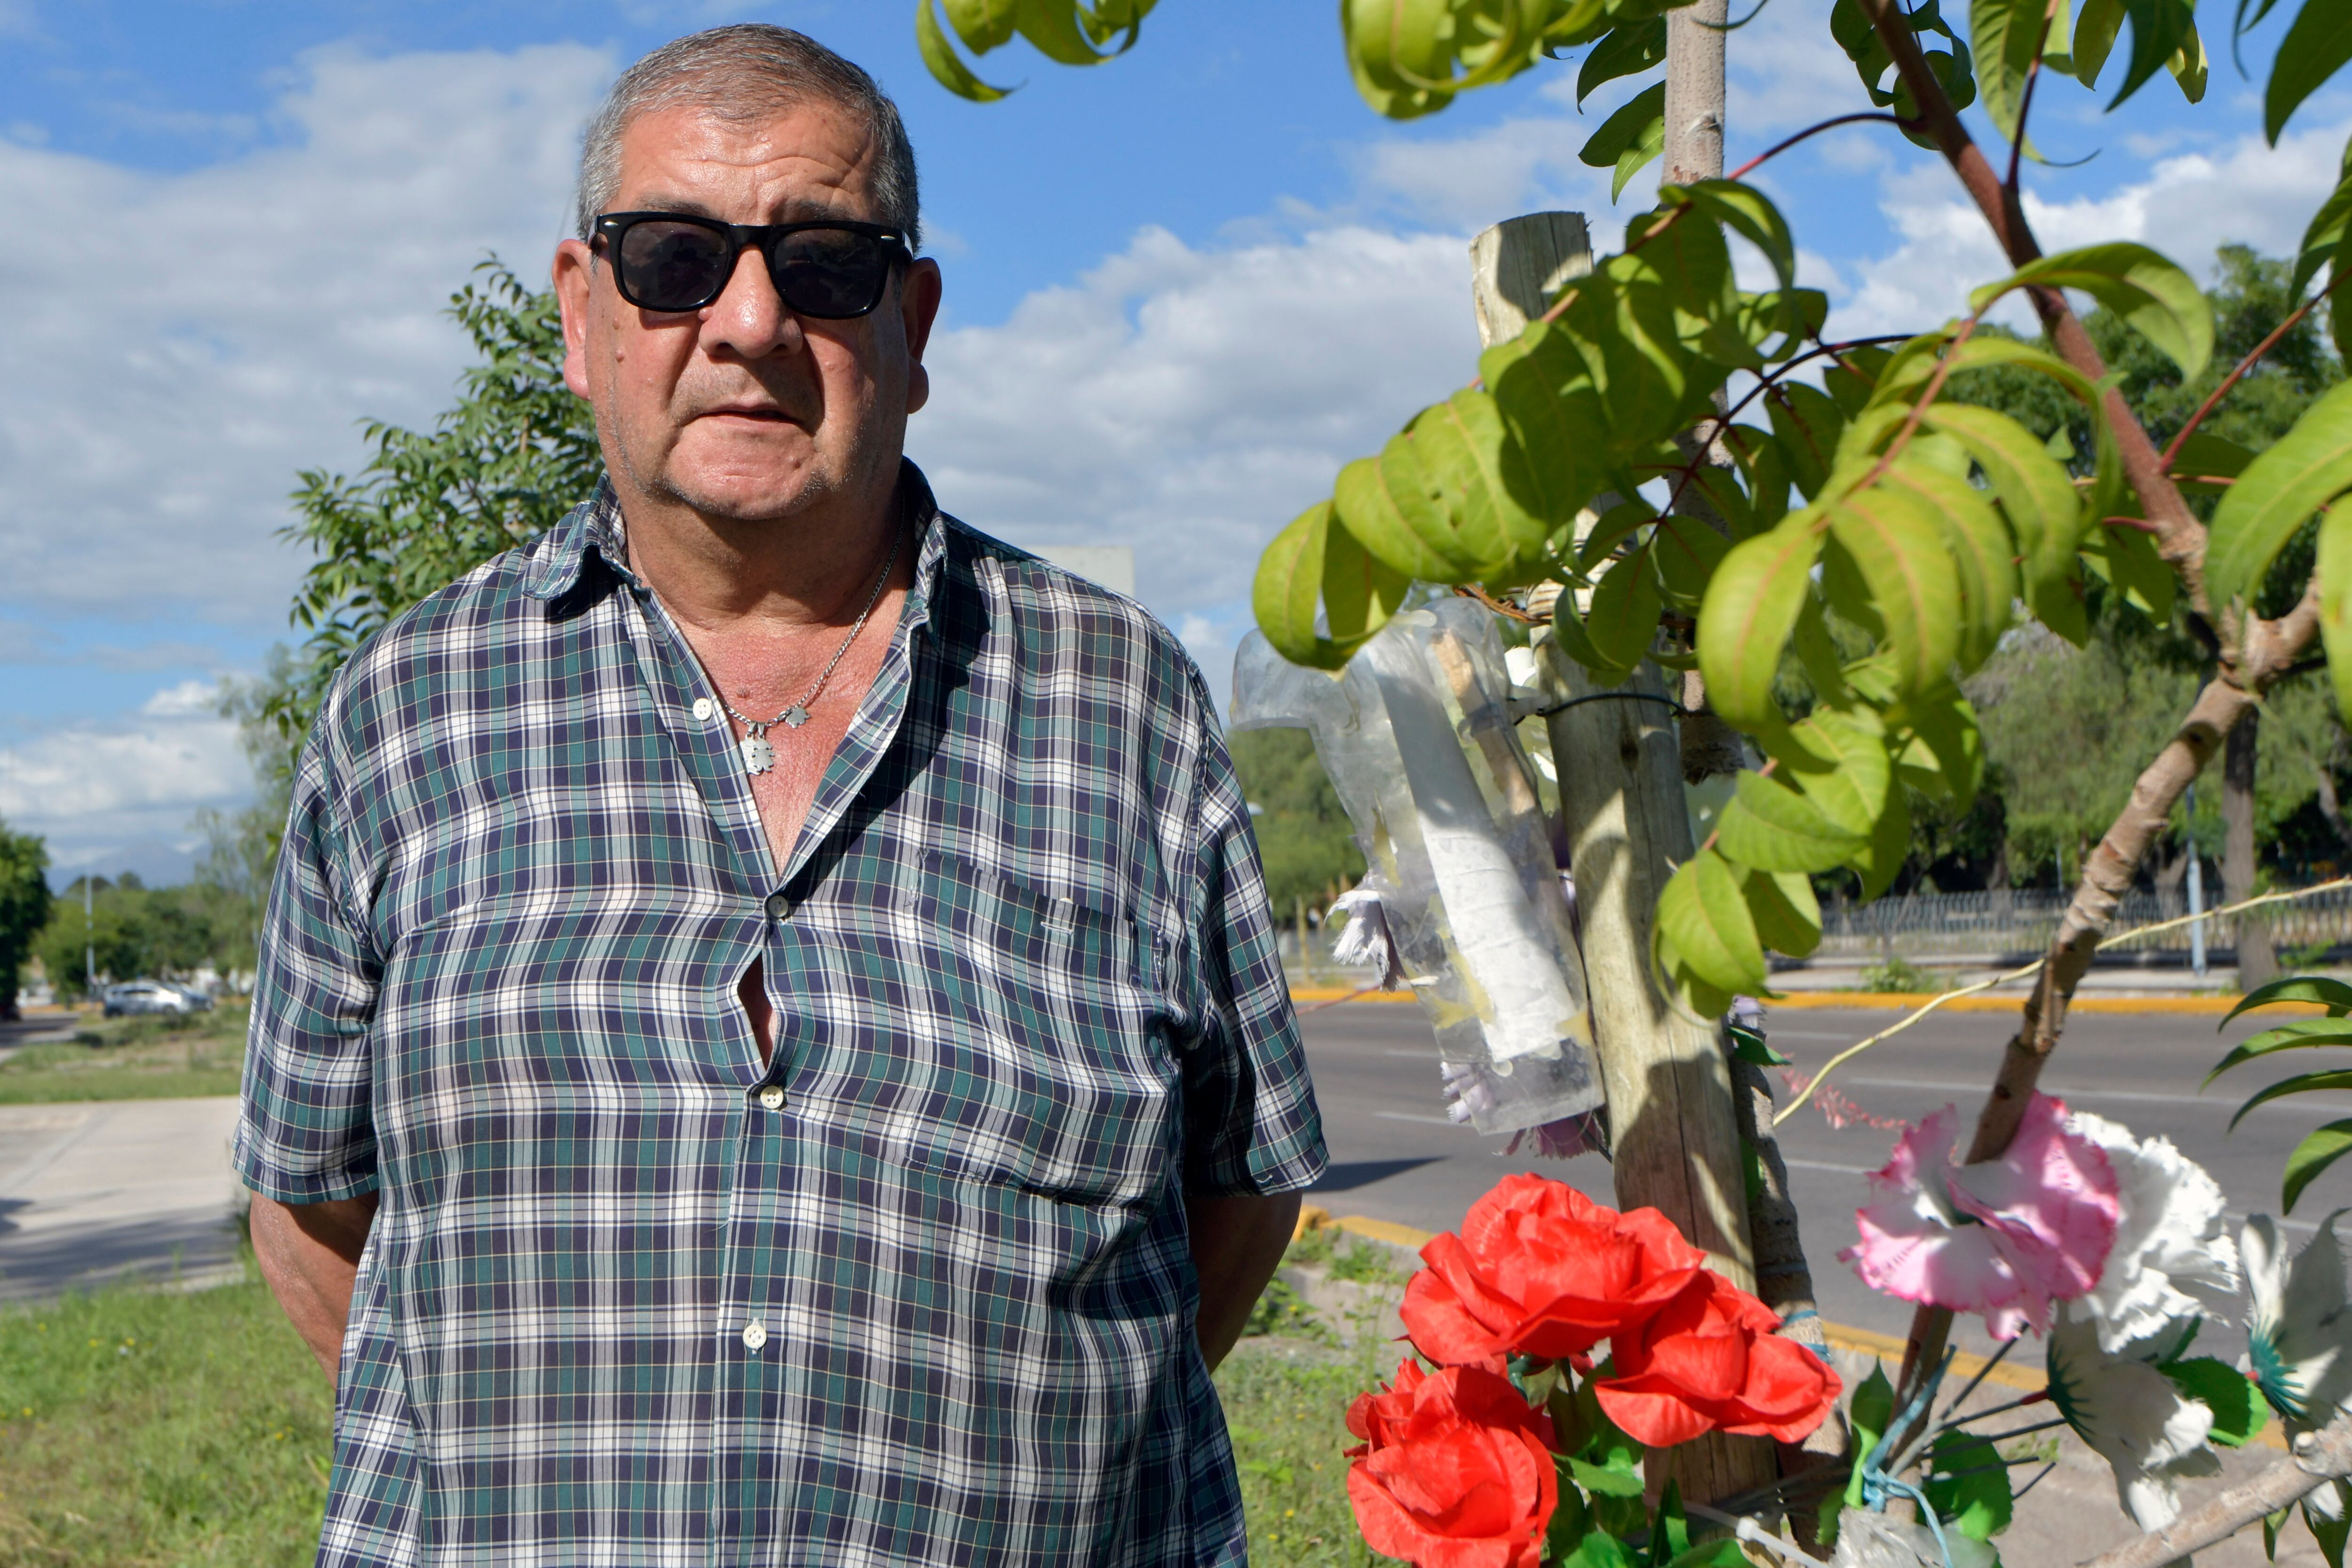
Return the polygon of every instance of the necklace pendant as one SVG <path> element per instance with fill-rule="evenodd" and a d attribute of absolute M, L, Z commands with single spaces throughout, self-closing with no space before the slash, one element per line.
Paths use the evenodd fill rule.
<path fill-rule="evenodd" d="M 795 703 L 785 710 L 780 720 L 787 728 L 796 730 L 809 721 L 810 716 L 803 705 Z"/>
<path fill-rule="evenodd" d="M 761 734 L 749 734 L 742 739 L 739 748 L 747 773 L 757 775 L 768 773 L 774 765 L 774 753 L 772 746 Z"/>

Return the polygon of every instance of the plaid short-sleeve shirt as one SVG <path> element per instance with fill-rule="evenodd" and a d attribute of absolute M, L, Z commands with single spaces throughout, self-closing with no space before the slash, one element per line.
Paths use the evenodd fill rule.
<path fill-rule="evenodd" d="M 237 1163 L 254 1190 L 289 1204 L 381 1193 L 342 1348 L 325 1565 L 1211 1564 L 1244 1559 L 1238 1497 L 1220 1409 L 1197 1349 L 1183 1194 L 1295 1191 L 1320 1174 L 1323 1146 L 1242 799 L 1196 668 L 1139 607 L 941 516 L 910 464 L 900 486 L 919 547 L 916 577 L 881 670 L 828 770 L 789 864 L 775 866 L 728 728 L 693 658 L 627 560 L 611 492 L 414 609 L 356 656 L 337 682 L 300 765 L 257 993 Z M 779 1020 L 773 1061 L 763 1068 L 735 987 L 758 960 Z"/>

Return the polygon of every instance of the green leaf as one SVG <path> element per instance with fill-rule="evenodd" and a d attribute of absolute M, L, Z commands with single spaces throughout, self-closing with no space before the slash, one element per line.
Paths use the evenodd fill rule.
<path fill-rule="evenodd" d="M 1501 455 L 1507 440 L 1505 426 L 1495 399 L 1482 389 L 1465 388 L 1416 417 L 1412 427 L 1423 468 L 1451 515 L 1459 552 L 1486 562 L 1488 576 L 1512 556 L 1541 550 L 1552 528 L 1517 504 L 1502 475 Z"/>
<path fill-rule="evenodd" d="M 978 55 L 1010 42 L 1014 31 L 1018 0 L 941 0 L 947 17 L 966 47 Z"/>
<path fill-rule="evenodd" d="M 2352 1120 L 2340 1120 L 2325 1124 L 2305 1136 L 2286 1157 L 2282 1176 L 2282 1212 L 2291 1214 L 2294 1205 L 2309 1184 L 2347 1152 L 2352 1152 Z"/>
<path fill-rule="evenodd" d="M 2330 269 L 2333 279 L 2346 277 L 2347 224 L 2352 226 L 2352 141 L 2348 141 L 2342 157 L 2338 184 L 2319 209 L 2305 230 L 2288 291 L 2290 300 L 2299 301 L 2305 289 L 2324 267 Z"/>
<path fill-rule="evenodd" d="M 1808 877 L 1801 872 L 1748 868 L 1741 883 L 1758 936 L 1767 948 L 1795 959 L 1808 956 L 1819 946 L 1822 931 L 1820 907 Z"/>
<path fill-rule="evenodd" d="M 2274 146 L 2293 112 L 2334 73 L 2352 60 L 2352 9 L 2338 0 L 2305 0 L 2302 10 L 2281 43 L 2264 94 L 2264 126 L 2267 141 Z"/>
<path fill-rule="evenodd" d="M 1929 1478 L 1922 1486 L 1930 1505 L 1945 1522 L 1973 1540 L 1986 1541 L 2010 1525 L 2013 1506 L 2010 1472 L 1992 1447 L 1955 1429 L 1940 1433 L 1930 1447 Z"/>
<path fill-rule="evenodd" d="M 2315 1508 L 2307 1495 L 2302 1501 L 2301 1508 L 2305 1523 L 2319 1546 L 2323 1559 L 2330 1568 L 2343 1568 L 2347 1542 L 2352 1540 L 2352 1510 L 2341 1510 L 2337 1517 L 2331 1518 Z M 2336 1485 L 2339 1500 L 2344 1496 L 2344 1484 L 2339 1480 Z"/>
<path fill-rule="evenodd" d="M 1626 22 L 1605 34 L 1586 58 L 1577 79 L 1576 102 L 1580 110 L 1589 94 L 1606 82 L 1646 71 L 1664 60 L 1666 50 L 1666 25 L 1663 16 Z"/>
<path fill-rule="evenodd" d="M 1592 376 L 1571 335 L 1548 322 L 1537 322 L 1517 339 L 1495 345 L 1480 357 L 1480 376 L 1491 393 L 1511 439 L 1501 455 L 1502 483 L 1518 506 L 1553 530 L 1568 525 L 1605 482 L 1604 464 L 1610 442 L 1610 423 Z"/>
<path fill-rule="evenodd" d="M 2125 0 L 2124 9 L 2133 25 L 2134 44 L 2123 83 L 2106 107 L 2111 113 L 2168 64 L 2179 60 L 2184 91 L 2192 102 L 2201 96 L 2203 86 L 2203 52 L 2194 26 L 2194 0 Z"/>
<path fill-rule="evenodd" d="M 2243 1013 L 2280 1002 L 2304 1002 L 2326 1006 L 2330 1019 L 2352 1015 L 2352 984 L 2323 976 L 2305 975 L 2285 977 L 2262 985 L 2238 1002 L 2217 1027 L 2222 1027 Z"/>
<path fill-rule="evenodd" d="M 1934 773 L 1942 788 L 1961 812 L 1969 810 L 1983 773 L 1983 742 L 1975 710 L 1966 697 L 1954 687 L 1906 705 L 1906 716 L 1916 736 L 1912 748 L 1906 748 L 1905 766 L 1916 769 L 1909 755 L 1914 749 L 1925 750 L 1934 763 Z"/>
<path fill-rule="evenodd" d="M 2160 626 L 2169 621 L 2177 593 L 2177 579 L 2170 566 L 2162 560 L 2150 535 L 2140 530 L 2118 525 L 2101 528 L 2085 538 L 2082 553 L 2086 565 L 2105 577 L 2126 599 Z"/>
<path fill-rule="evenodd" d="M 1336 518 L 1376 559 L 1409 578 L 1443 583 L 1465 580 L 1454 561 L 1430 544 L 1423 531 L 1444 532 L 1443 522 L 1433 515 L 1417 473 L 1412 471 L 1410 447 L 1391 462 L 1400 444 L 1393 440 L 1380 458 L 1357 458 L 1342 468 L 1335 484 L 1334 503 Z"/>
<path fill-rule="evenodd" d="M 1633 1470 L 1611 1468 L 1588 1462 L 1580 1458 L 1570 1458 L 1569 1465 L 1572 1475 L 1578 1483 L 1588 1491 L 1606 1496 L 1636 1497 L 1643 1495 L 1643 1484 L 1641 1476 Z"/>
<path fill-rule="evenodd" d="M 2076 23 L 2071 52 L 2075 77 L 2086 88 L 2094 88 L 2118 35 L 2126 14 L 2125 0 L 2086 0 Z"/>
<path fill-rule="evenodd" d="M 1072 0 L 1016 0 L 1016 24 L 1022 36 L 1049 58 L 1067 66 L 1088 66 L 1099 63 L 1132 47 L 1139 28 L 1139 16 L 1129 24 L 1127 39 L 1117 49 L 1097 52 L 1080 26 Z"/>
<path fill-rule="evenodd" d="M 1961 601 L 1958 659 L 1964 669 L 1973 670 L 1988 658 L 2011 623 L 2018 585 L 2014 560 L 2019 549 L 2004 521 L 1993 509 L 1985 495 L 1967 481 L 1920 463 L 1907 452 L 1889 470 L 1881 483 L 1890 489 L 1909 491 L 1941 523 Z"/>
<path fill-rule="evenodd" d="M 1606 561 L 1618 545 L 1643 528 L 1658 521 L 1658 515 L 1653 506 L 1639 499 L 1620 502 L 1596 520 L 1590 533 L 1578 548 L 1575 563 L 1580 570 L 1588 571 Z"/>
<path fill-rule="evenodd" d="M 1809 500 L 1816 499 L 1823 487 L 1842 440 L 1846 416 L 1827 395 L 1807 384 L 1783 383 L 1764 397 L 1769 420 L 1787 461 L 1789 473 L 1801 493 Z"/>
<path fill-rule="evenodd" d="M 2208 592 L 2216 609 L 2233 599 L 2252 596 L 2273 557 L 2306 520 L 2352 488 L 2352 382 L 2334 387 L 2310 405 L 2285 436 L 2252 460 L 2217 506 L 2209 533 L 2206 560 Z"/>
<path fill-rule="evenodd" d="M 1585 632 L 1602 658 L 1619 668 L 1630 668 L 1640 661 L 1654 639 L 1663 604 L 1646 543 L 1616 563 L 1596 584 L 1585 619 Z"/>
<path fill-rule="evenodd" d="M 2005 141 L 2018 140 L 2024 84 L 2033 59 L 2037 38 L 2043 34 L 2046 0 L 1971 0 L 1969 29 L 1977 68 L 1977 77 L 1982 105 Z M 2025 154 L 2038 159 L 2029 142 Z M 2063 41 L 2053 37 L 2053 47 Z"/>
<path fill-rule="evenodd" d="M 1791 1066 L 1791 1059 L 1780 1056 L 1770 1047 L 1764 1035 L 1738 1025 L 1727 1025 L 1727 1031 L 1735 1057 L 1739 1060 L 1759 1067 Z"/>
<path fill-rule="evenodd" d="M 951 92 L 972 102 L 990 102 L 1003 99 L 1012 89 L 993 87 L 978 77 L 956 52 L 940 24 L 932 0 L 919 0 L 916 25 L 919 53 L 936 81 Z M 956 8 L 950 4 L 951 16 Z"/>
<path fill-rule="evenodd" d="M 1675 1552 L 1664 1564 L 1664 1568 L 1748 1568 L 1749 1560 L 1737 1539 L 1727 1536 L 1718 1536 L 1687 1547 Z"/>
<path fill-rule="evenodd" d="M 2266 1419 L 2266 1411 L 2253 1383 L 2242 1373 L 2215 1358 L 2200 1357 L 2168 1362 L 2158 1368 L 2184 1396 L 2203 1403 L 2214 1415 L 2210 1440 L 2226 1447 L 2242 1447 L 2260 1430 Z"/>
<path fill-rule="evenodd" d="M 1980 312 L 1995 299 L 2012 289 L 2034 286 L 2071 289 L 2085 292 L 2115 312 L 2179 365 L 2186 380 L 2200 375 L 2210 355 L 2214 332 L 2210 303 L 2194 279 L 2153 249 L 2133 242 L 2110 242 L 2043 257 L 2017 270 L 2009 279 L 1978 289 L 1970 296 L 1971 310 Z"/>
<path fill-rule="evenodd" d="M 1260 560 L 1252 598 L 1257 621 L 1276 651 L 1291 662 L 1313 668 L 1338 668 L 1381 626 L 1399 605 L 1410 583 L 1369 556 L 1344 529 L 1332 526 L 1328 501 L 1311 507 L 1280 532 Z M 1315 625 L 1318 600 L 1324 603 L 1331 636 L 1319 635 Z"/>
<path fill-rule="evenodd" d="M 2224 482 L 2237 477 L 2256 454 L 2237 443 L 2200 430 L 2191 434 L 2176 455 L 2170 473 L 2184 494 L 2221 494 L 2230 487 Z"/>
<path fill-rule="evenodd" d="M 1724 808 L 1717 826 L 1717 841 L 1724 854 L 1737 863 L 1775 872 L 1824 872 L 1843 865 L 1864 847 L 1864 836 L 1832 822 L 1811 799 L 1775 779 L 1745 771 L 1736 777 L 1733 797 Z"/>
<path fill-rule="evenodd" d="M 2075 587 L 2079 542 L 2084 520 L 2082 500 L 2063 466 L 2018 422 L 1991 409 L 1939 402 L 1927 408 L 1922 426 L 1959 441 L 1985 476 L 2011 524 L 2019 554 L 2023 595 L 2030 608 L 2047 626 L 2057 620 L 2079 619 L 2082 613 Z"/>
<path fill-rule="evenodd" d="M 1867 605 L 1841 604 L 1836 578 L 1828 579 L 1832 605 L 1853 619 L 1856 610 L 1874 611 L 1885 630 L 1883 644 L 1894 653 L 1905 689 L 1918 691 L 1945 682 L 1962 647 L 1962 588 L 1953 571 L 1943 520 L 1914 493 L 1885 484 L 1850 493 L 1831 504 L 1827 513 L 1831 536 L 1846 552 L 1868 592 Z"/>
<path fill-rule="evenodd" d="M 1733 994 L 1761 990 L 1767 971 L 1762 947 L 1736 872 L 1718 852 L 1706 848 L 1675 872 L 1660 893 L 1658 929 L 1671 941 L 1685 967 L 1714 989 Z"/>
<path fill-rule="evenodd" d="M 2271 1085 L 2248 1099 L 2234 1113 L 2230 1126 L 2232 1131 L 2244 1116 L 2262 1105 L 2294 1094 L 2352 1089 L 2352 1070 L 2336 1069 L 2301 1074 Z"/>
<path fill-rule="evenodd" d="M 1713 707 L 1728 722 L 1753 732 L 1776 728 L 1782 721 L 1772 689 L 1781 654 L 1807 596 L 1812 569 L 1821 546 L 1813 515 L 1799 511 L 1769 531 L 1733 546 L 1715 569 L 1699 613 L 1696 652 Z"/>
<path fill-rule="evenodd" d="M 1615 679 L 1630 672 L 1633 666 L 1615 664 L 1591 641 L 1583 620 L 1576 612 L 1571 593 L 1562 592 L 1554 607 L 1552 626 L 1562 651 L 1574 660 L 1599 674 Z"/>
<path fill-rule="evenodd" d="M 2318 535 L 2315 576 L 2319 587 L 2319 631 L 2340 714 L 2352 720 L 2352 508 L 2343 511 L 2331 510 L 2322 521 Z"/>
<path fill-rule="evenodd" d="M 1874 827 L 1865 851 L 1855 866 L 1862 878 L 1861 897 L 1864 902 L 1876 898 L 1891 887 L 1910 852 L 1912 819 L 1907 795 L 1901 790 L 1889 791 L 1885 807 Z"/>
<path fill-rule="evenodd" d="M 1874 1363 L 1871 1376 L 1855 1388 L 1849 1401 L 1848 1417 L 1852 1436 L 1849 1451 L 1859 1459 L 1869 1455 L 1885 1433 L 1894 1415 L 1894 1395 L 1882 1364 Z M 1845 1496 L 1846 1507 L 1863 1507 L 1864 1469 L 1858 1461 L 1851 1470 Z"/>
<path fill-rule="evenodd" d="M 1801 791 L 1833 824 L 1864 839 L 1875 830 L 1892 794 L 1892 773 L 1882 721 L 1866 707 L 1851 710 L 1819 709 L 1778 736 L 1764 736 L 1765 746 L 1781 763 L 1776 777 Z"/>
<path fill-rule="evenodd" d="M 1558 1568 L 1636 1568 L 1636 1560 L 1630 1549 L 1603 1530 L 1596 1529 L 1583 1536 L 1570 1554 L 1559 1560 Z"/>
<path fill-rule="evenodd" d="M 1591 167 L 1615 167 L 1612 194 L 1612 203 L 1636 171 L 1663 153 L 1664 86 L 1662 81 L 1636 95 L 1602 122 L 1580 153 L 1580 161 Z"/>
<path fill-rule="evenodd" d="M 1661 582 L 1672 599 L 1680 606 L 1696 608 L 1713 575 L 1731 547 L 1725 535 L 1703 518 L 1679 514 L 1661 518 L 1649 547 Z"/>

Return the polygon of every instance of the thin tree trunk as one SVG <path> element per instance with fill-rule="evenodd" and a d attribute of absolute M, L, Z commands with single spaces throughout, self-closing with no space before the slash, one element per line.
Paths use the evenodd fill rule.
<path fill-rule="evenodd" d="M 2230 731 L 2224 750 L 2222 811 L 2224 826 L 2223 901 L 2235 904 L 2254 895 L 2258 868 L 2254 813 L 2260 710 L 2253 709 Z M 2242 914 L 2232 918 L 2240 988 L 2248 992 L 2278 977 L 2278 963 L 2267 923 L 2258 915 Z"/>

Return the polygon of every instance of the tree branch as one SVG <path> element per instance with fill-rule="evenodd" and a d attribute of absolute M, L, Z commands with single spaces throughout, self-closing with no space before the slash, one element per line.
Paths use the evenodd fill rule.
<path fill-rule="evenodd" d="M 2163 450 L 2160 458 L 2168 474 L 2181 447 L 2223 398 L 2279 342 L 2333 290 L 2333 283 L 2329 289 L 2315 296 L 2294 310 L 2245 356 L 2202 403 Z"/>
<path fill-rule="evenodd" d="M 1988 222 L 2012 267 L 2021 268 L 2042 255 L 2022 212 L 2020 195 L 2003 183 L 1970 136 L 1921 53 L 1898 0 L 1859 0 L 1919 107 L 1921 121 Z M 2169 479 L 2154 445 L 2118 392 L 2110 388 L 2101 407 L 2115 433 L 2124 471 L 2147 518 L 2156 525 L 2158 551 L 2180 577 L 2193 606 L 2210 619 L 2203 575 L 2204 529 Z M 2029 295 L 2058 354 L 2094 381 L 2106 374 L 2105 365 L 2060 290 L 2036 288 Z"/>
<path fill-rule="evenodd" d="M 2296 1437 L 2292 1454 L 2246 1481 L 2223 1490 L 2166 1527 L 2144 1534 L 2084 1563 L 2081 1568 L 2161 1568 L 2225 1539 L 2267 1515 L 2284 1510 L 2323 1483 L 2352 1472 L 2352 1415 L 2340 1415 L 2326 1427 Z"/>

